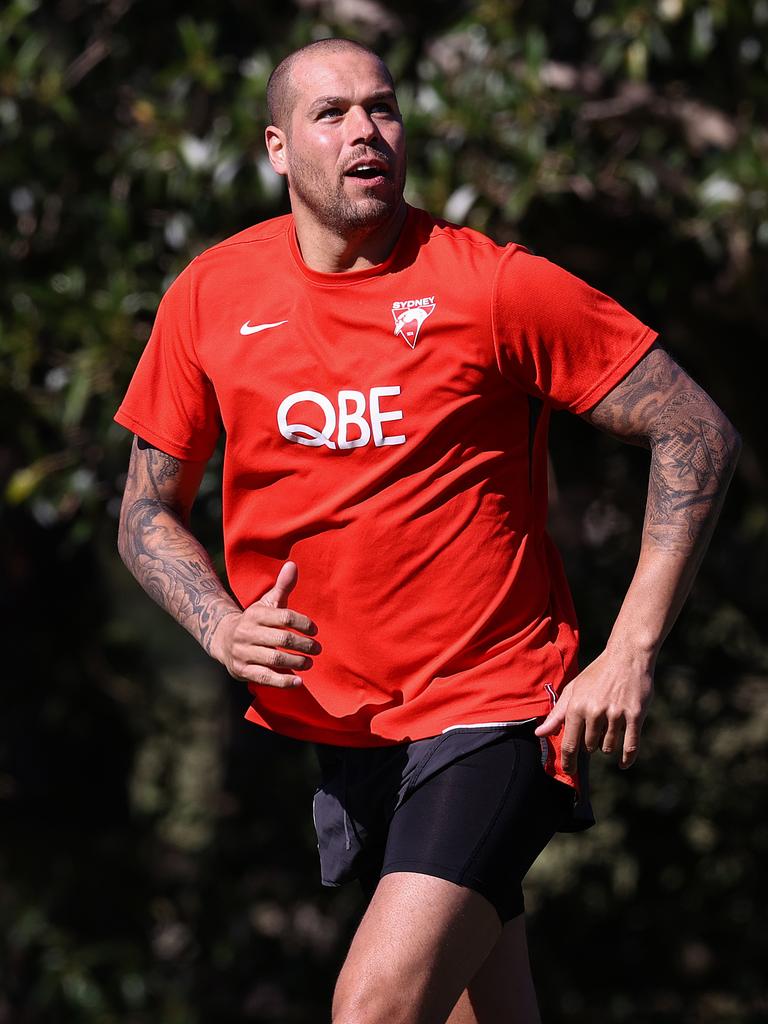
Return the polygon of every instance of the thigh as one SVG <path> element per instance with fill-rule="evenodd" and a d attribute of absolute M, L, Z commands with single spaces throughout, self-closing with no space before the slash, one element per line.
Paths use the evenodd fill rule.
<path fill-rule="evenodd" d="M 418 873 L 394 872 L 381 879 L 354 938 L 334 992 L 333 1021 L 337 1024 L 444 1024 L 463 991 L 474 977 L 500 937 L 501 927 L 496 912 L 482 896 L 470 889 L 436 877 Z"/>
<path fill-rule="evenodd" d="M 537 999 L 531 975 L 525 928 L 525 916 L 521 914 L 506 924 L 491 951 L 462 994 L 448 1020 L 448 1024 L 540 1024 Z"/>
<path fill-rule="evenodd" d="M 382 868 L 382 877 L 394 871 L 423 872 L 469 888 L 484 896 L 495 909 L 503 925 L 523 912 L 522 881 L 530 866 L 553 835 L 573 795 L 573 789 L 548 777 L 541 764 L 540 747 L 534 736 L 511 735 L 455 761 L 410 794 L 394 814 L 389 830 Z"/>

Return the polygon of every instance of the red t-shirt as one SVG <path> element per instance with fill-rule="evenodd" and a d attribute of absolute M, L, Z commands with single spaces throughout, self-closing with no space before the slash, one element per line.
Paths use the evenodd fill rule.
<path fill-rule="evenodd" d="M 289 736 L 340 745 L 370 746 L 432 736 L 454 725 L 517 720 L 547 714 L 560 687 L 576 672 L 577 626 L 559 555 L 547 535 L 546 436 L 550 409 L 585 412 L 609 392 L 652 345 L 656 335 L 611 299 L 544 259 L 409 208 L 407 222 L 389 259 L 375 268 L 339 274 L 316 273 L 303 264 L 290 215 L 259 224 L 205 251 L 182 272 L 162 300 L 155 327 L 116 420 L 152 444 L 180 459 L 206 460 L 224 428 L 223 521 L 228 580 L 238 601 L 246 607 L 269 589 L 285 559 L 296 560 L 300 579 L 289 604 L 316 620 L 323 649 L 297 689 L 253 686 L 249 719 Z"/>

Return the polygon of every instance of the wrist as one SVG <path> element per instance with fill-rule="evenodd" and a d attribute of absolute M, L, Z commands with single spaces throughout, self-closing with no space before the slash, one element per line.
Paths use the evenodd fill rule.
<path fill-rule="evenodd" d="M 231 646 L 231 636 L 236 624 L 236 618 L 241 612 L 239 608 L 234 607 L 223 610 L 217 620 L 213 625 L 210 632 L 208 642 L 205 646 L 210 656 L 226 667 L 227 662 L 226 658 Z"/>
<path fill-rule="evenodd" d="M 651 673 L 653 672 L 662 641 L 641 631 L 634 631 L 627 633 L 613 630 L 606 645 L 606 651 L 613 655 L 631 663 Z"/>

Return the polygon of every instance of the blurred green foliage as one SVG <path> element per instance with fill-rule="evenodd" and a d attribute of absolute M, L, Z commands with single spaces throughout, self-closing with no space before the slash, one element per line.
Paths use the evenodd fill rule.
<path fill-rule="evenodd" d="M 171 4 L 168 0 L 8 0 L 0 11 L 0 427 L 0 473 L 5 695 L 0 738 L 0 1022 L 219 1024 L 238 1021 L 313 1022 L 328 1018 L 332 983 L 360 909 L 356 892 L 320 890 L 309 807 L 313 765 L 306 749 L 241 722 L 246 696 L 140 593 L 116 560 L 113 539 L 129 440 L 111 421 L 169 280 L 203 247 L 251 223 L 285 211 L 286 200 L 262 153 L 265 83 L 272 65 L 291 48 L 324 35 L 350 35 L 378 47 L 396 73 L 410 137 L 409 200 L 504 240 L 517 239 L 609 292 L 661 331 L 664 342 L 726 409 L 744 434 L 744 453 L 722 522 L 694 593 L 663 654 L 641 762 L 628 776 L 595 763 L 598 830 L 554 842 L 530 875 L 530 942 L 546 1021 L 758 1022 L 767 1019 L 765 904 L 768 703 L 766 438 L 761 360 L 768 308 L 768 0 L 579 0 L 564 2 L 318 0 Z M 553 425 L 553 530 L 566 557 L 582 622 L 585 659 L 600 650 L 632 570 L 644 502 L 646 458 L 563 416 Z M 221 552 L 216 460 L 204 483 L 195 527 L 214 552 Z"/>

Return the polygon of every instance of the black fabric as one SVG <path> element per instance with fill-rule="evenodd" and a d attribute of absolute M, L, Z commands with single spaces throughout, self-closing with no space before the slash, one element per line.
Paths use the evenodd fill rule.
<path fill-rule="evenodd" d="M 522 878 L 554 833 L 573 816 L 574 790 L 546 775 L 541 762 L 541 745 L 533 732 L 536 722 L 519 726 L 462 728 L 428 739 L 381 748 L 342 748 L 315 744 L 322 775 L 313 806 L 323 884 L 336 886 L 357 877 L 369 899 L 382 875 L 396 871 L 412 871 L 441 877 L 479 892 L 491 902 L 503 923 L 523 911 Z"/>

